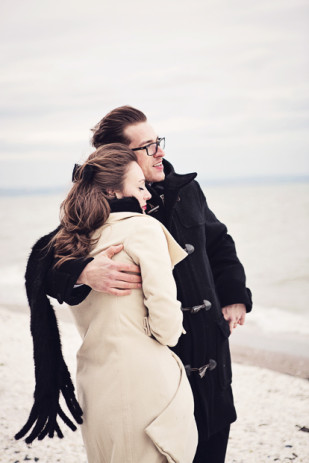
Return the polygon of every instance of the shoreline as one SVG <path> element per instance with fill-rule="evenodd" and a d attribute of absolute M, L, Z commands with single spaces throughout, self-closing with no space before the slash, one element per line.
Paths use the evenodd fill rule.
<path fill-rule="evenodd" d="M 275 352 L 271 352 L 267 350 L 258 349 L 246 346 L 233 344 L 231 347 L 232 364 L 236 363 L 241 365 L 254 366 L 266 369 L 287 375 L 298 377 L 309 381 L 309 361 L 307 358 Z"/>
<path fill-rule="evenodd" d="M 246 324 L 236 329 L 230 338 L 230 346 L 232 362 L 234 364 L 253 366 L 270 370 L 276 372 L 309 380 L 309 347 L 309 342 L 307 338 L 289 334 L 264 332 L 259 331 L 257 327 L 247 319 Z M 53 303 L 56 314 L 58 320 L 65 323 L 74 323 L 71 313 L 67 310 L 65 305 L 62 306 L 57 303 Z M 29 314 L 28 306 L 4 304 L 0 306 L 0 310 L 12 311 L 18 313 Z"/>
<path fill-rule="evenodd" d="M 276 372 L 309 380 L 309 340 L 307 336 L 281 332 L 281 333 L 260 330 L 248 317 L 245 326 L 238 326 L 230 338 L 230 346 L 232 362 L 244 365 L 249 365 L 267 369 Z"/>

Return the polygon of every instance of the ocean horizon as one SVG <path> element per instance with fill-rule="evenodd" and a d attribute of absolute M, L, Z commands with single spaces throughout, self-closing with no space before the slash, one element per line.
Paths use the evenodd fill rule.
<path fill-rule="evenodd" d="M 206 188 L 209 186 L 229 186 L 249 186 L 268 185 L 275 184 L 273 185 L 295 183 L 297 184 L 302 183 L 309 183 L 309 175 L 287 176 L 272 176 L 250 177 L 213 178 L 209 178 L 198 175 L 197 180 L 201 186 Z M 35 195 L 51 195 L 65 193 L 68 189 L 70 184 L 66 185 L 61 185 L 53 187 L 37 187 L 1 188 L 0 186 L 0 196 L 12 196 Z"/>

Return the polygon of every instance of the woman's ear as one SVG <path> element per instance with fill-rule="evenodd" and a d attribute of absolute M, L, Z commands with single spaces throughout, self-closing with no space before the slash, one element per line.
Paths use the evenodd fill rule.
<path fill-rule="evenodd" d="M 116 194 L 114 190 L 108 190 L 106 191 L 108 198 L 113 199 L 111 198 L 116 198 Z"/>
<path fill-rule="evenodd" d="M 119 199 L 123 198 L 123 194 L 119 191 L 114 191 L 114 197 L 118 199 Z"/>
<path fill-rule="evenodd" d="M 123 198 L 123 194 L 119 191 L 111 190 L 107 190 L 107 194 L 110 199 L 116 198 L 119 199 Z"/>

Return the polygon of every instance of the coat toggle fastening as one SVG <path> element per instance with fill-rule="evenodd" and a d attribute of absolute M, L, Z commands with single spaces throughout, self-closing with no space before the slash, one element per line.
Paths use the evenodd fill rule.
<path fill-rule="evenodd" d="M 211 371 L 212 370 L 216 368 L 217 364 L 217 363 L 214 359 L 211 359 L 210 358 L 209 363 L 198 368 L 191 368 L 191 364 L 185 365 L 185 369 L 188 377 L 189 376 L 191 375 L 191 372 L 197 371 L 201 379 L 202 378 L 205 376 L 207 370 Z"/>
<path fill-rule="evenodd" d="M 205 308 L 206 311 L 210 310 L 211 306 L 212 308 L 212 304 L 211 302 L 207 300 L 203 300 L 203 302 L 201 305 L 197 305 L 192 307 L 183 307 L 181 308 L 183 312 L 188 311 L 193 314 L 195 314 L 200 311 L 200 310 Z"/>
<path fill-rule="evenodd" d="M 189 244 L 185 244 L 185 248 L 184 249 L 187 253 L 188 255 L 192 254 L 195 250 L 194 246 L 193 245 L 188 243 Z"/>

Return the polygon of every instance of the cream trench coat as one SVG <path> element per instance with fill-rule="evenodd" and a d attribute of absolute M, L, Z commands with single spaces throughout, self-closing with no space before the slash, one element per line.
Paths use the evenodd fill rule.
<path fill-rule="evenodd" d="M 175 346 L 183 331 L 181 307 L 176 298 L 176 287 L 172 273 L 172 267 L 187 255 L 160 222 L 146 215 L 129 212 L 111 213 L 106 223 L 93 235 L 100 238 L 90 255 L 93 256 L 112 245 L 124 243 L 124 250 L 113 257 L 117 261 L 135 263 L 141 267 L 142 289 L 133 290 L 131 295 L 119 297 L 91 291 L 85 301 L 71 309 L 83 342 L 77 354 L 77 386 L 79 399 L 84 413 L 82 432 L 89 463 L 189 463 L 193 460 L 197 444 L 197 431 L 194 418 L 194 407 L 191 389 L 182 362 L 167 346 Z"/>

